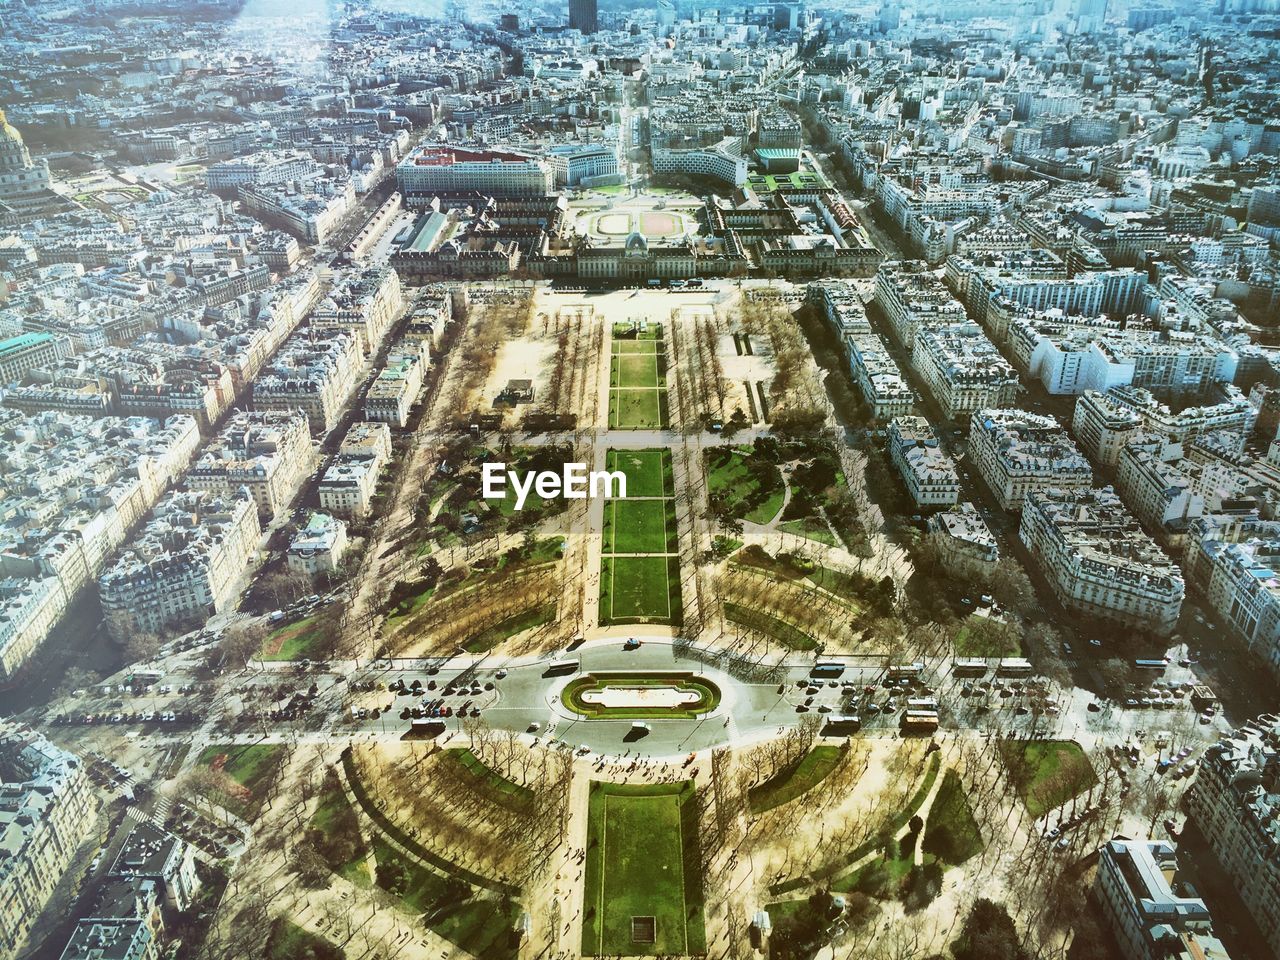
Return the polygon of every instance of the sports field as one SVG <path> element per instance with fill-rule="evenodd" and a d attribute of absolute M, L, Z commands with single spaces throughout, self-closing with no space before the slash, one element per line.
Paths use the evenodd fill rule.
<path fill-rule="evenodd" d="M 647 324 L 643 332 L 631 325 L 616 325 L 611 343 L 609 427 L 615 429 L 655 429 L 667 427 L 669 423 L 666 390 L 666 354 L 660 325 Z"/>
<path fill-rule="evenodd" d="M 620 470 L 627 476 L 626 497 L 614 499 L 605 504 L 602 543 L 602 561 L 599 602 L 599 623 L 678 623 L 681 619 L 682 605 L 679 579 L 678 532 L 670 454 L 666 449 L 607 450 L 606 463 L 608 470 Z"/>
<path fill-rule="evenodd" d="M 677 784 L 629 785 L 592 782 L 589 801 L 587 855 L 584 880 L 583 953 L 591 956 L 686 955 L 706 952 L 702 885 L 697 844 L 695 787 L 691 780 Z"/>

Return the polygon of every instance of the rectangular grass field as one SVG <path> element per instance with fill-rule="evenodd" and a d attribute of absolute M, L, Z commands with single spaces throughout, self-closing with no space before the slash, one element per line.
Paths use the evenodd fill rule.
<path fill-rule="evenodd" d="M 611 361 L 611 386 L 623 388 L 655 389 L 665 386 L 661 357 L 656 354 L 633 354 L 616 354 Z"/>
<path fill-rule="evenodd" d="M 610 393 L 610 427 L 616 429 L 666 429 L 668 423 L 667 400 L 665 390 L 655 389 L 611 388 Z"/>
<path fill-rule="evenodd" d="M 588 818 L 588 851 L 584 889 L 583 953 L 590 955 L 687 955 L 705 952 L 706 944 L 696 831 L 696 804 L 691 780 L 680 784 L 630 785 L 591 783 Z M 633 918 L 652 918 L 652 942 L 633 940 Z"/>
<path fill-rule="evenodd" d="M 616 499 L 609 502 L 605 507 L 604 548 L 607 554 L 655 554 L 674 553 L 677 548 L 676 523 L 674 501 L 669 499 Z"/>
<path fill-rule="evenodd" d="M 672 497 L 674 492 L 669 453 L 663 449 L 644 449 L 640 450 L 608 450 L 606 458 L 607 469 L 611 471 L 621 470 L 627 477 L 627 498 Z"/>
<path fill-rule="evenodd" d="M 606 556 L 602 557 L 599 618 L 601 623 L 674 622 L 679 619 L 681 610 L 678 558 L 673 556 Z"/>

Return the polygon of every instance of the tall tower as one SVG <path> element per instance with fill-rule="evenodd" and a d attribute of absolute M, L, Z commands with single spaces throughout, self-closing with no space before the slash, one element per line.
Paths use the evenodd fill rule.
<path fill-rule="evenodd" d="M 580 31 L 584 34 L 592 34 L 598 31 L 597 0 L 569 0 L 569 27 Z"/>

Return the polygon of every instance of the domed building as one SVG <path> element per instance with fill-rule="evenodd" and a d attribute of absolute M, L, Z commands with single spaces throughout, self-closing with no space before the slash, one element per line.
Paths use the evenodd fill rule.
<path fill-rule="evenodd" d="M 34 201 L 43 202 L 47 200 L 50 188 L 50 176 L 47 162 L 43 160 L 33 161 L 19 131 L 8 122 L 4 112 L 0 109 L 0 204 L 20 209 Z"/>

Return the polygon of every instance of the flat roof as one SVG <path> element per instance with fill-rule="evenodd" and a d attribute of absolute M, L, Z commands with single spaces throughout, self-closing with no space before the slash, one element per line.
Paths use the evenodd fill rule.
<path fill-rule="evenodd" d="M 46 342 L 53 341 L 53 335 L 43 332 L 28 332 L 0 341 L 0 356 Z"/>

